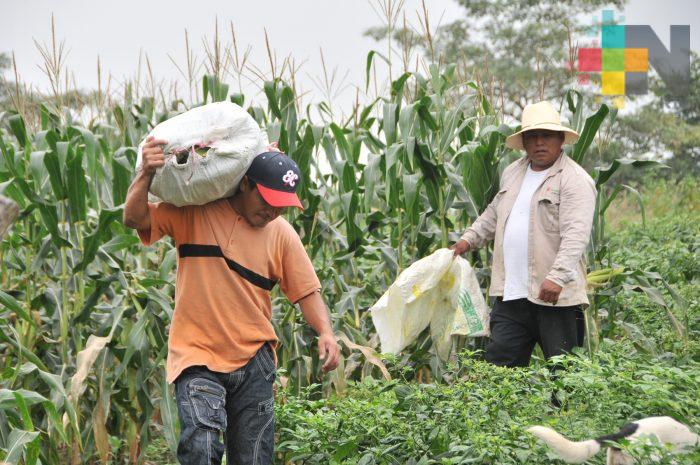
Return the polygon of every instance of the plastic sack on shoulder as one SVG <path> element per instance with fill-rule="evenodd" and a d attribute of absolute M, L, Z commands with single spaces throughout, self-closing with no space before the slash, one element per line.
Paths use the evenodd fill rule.
<path fill-rule="evenodd" d="M 162 200 L 177 206 L 200 205 L 234 194 L 242 178 L 256 155 L 263 152 L 268 144 L 266 135 L 251 116 L 241 107 L 231 102 L 216 102 L 197 107 L 169 119 L 157 125 L 148 135 L 169 142 L 164 148 L 166 164 L 157 170 L 150 187 L 150 193 Z M 138 147 L 137 170 L 141 164 L 144 139 Z"/>
<path fill-rule="evenodd" d="M 450 249 L 440 249 L 429 256 L 415 262 L 400 274 L 396 280 L 370 310 L 380 339 L 382 353 L 398 353 L 414 341 L 423 330 L 429 326 L 432 339 L 439 357 L 444 360 L 448 359 L 452 346 L 453 336 L 462 335 L 471 337 L 488 336 L 489 309 L 486 304 L 474 272 L 468 261 L 461 257 L 455 257 Z"/>

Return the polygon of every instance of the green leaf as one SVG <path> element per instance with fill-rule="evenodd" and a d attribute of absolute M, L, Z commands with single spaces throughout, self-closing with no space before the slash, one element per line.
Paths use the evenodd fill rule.
<path fill-rule="evenodd" d="M 18 351 L 21 357 L 26 359 L 30 361 L 36 367 L 41 367 L 42 369 L 46 369 L 46 367 L 42 361 L 32 352 L 12 338 L 6 335 L 4 331 L 0 331 L 0 341 L 4 342 L 13 347 Z"/>
<path fill-rule="evenodd" d="M 48 172 L 44 164 L 45 151 L 30 151 L 28 171 L 31 177 L 32 183 L 36 191 L 45 196 L 45 187 L 47 187 L 48 176 Z"/>
<path fill-rule="evenodd" d="M 83 149 L 79 147 L 74 148 L 70 146 L 67 153 L 66 168 L 66 182 L 68 201 L 71 220 L 75 222 L 84 221 L 86 217 L 87 206 L 86 201 L 88 194 L 88 186 L 85 172 L 83 166 Z"/>
<path fill-rule="evenodd" d="M 482 143 L 474 149 L 470 150 L 466 147 L 460 150 L 456 156 L 461 160 L 463 182 L 467 189 L 476 209 L 480 213 L 484 211 L 497 192 L 498 188 L 498 169 L 499 161 L 494 152 L 490 151 L 488 147 Z"/>
<path fill-rule="evenodd" d="M 418 163 L 418 165 L 426 180 L 435 183 L 439 183 L 443 178 L 444 168 L 437 163 L 432 154 L 429 146 L 421 141 L 418 142 L 414 151 L 414 156 Z"/>
<path fill-rule="evenodd" d="M 245 100 L 245 95 L 240 93 L 232 93 L 229 98 L 231 102 L 243 107 Z"/>
<path fill-rule="evenodd" d="M 73 323 L 83 322 L 89 319 L 91 312 L 102 296 L 109 290 L 112 283 L 118 280 L 118 274 L 113 274 L 109 276 L 100 278 L 94 281 L 94 289 L 85 301 L 82 308 L 73 318 Z"/>
<path fill-rule="evenodd" d="M 49 204 L 44 204 L 43 202 L 35 206 L 40 212 L 44 225 L 50 233 L 52 240 L 57 247 L 72 247 L 72 244 L 62 237 L 59 231 L 58 224 L 58 214 L 55 205 Z"/>
<path fill-rule="evenodd" d="M 23 119 L 20 115 L 16 114 L 9 117 L 8 120 L 9 125 L 12 132 L 21 147 L 25 147 L 28 141 L 28 138 L 25 124 Z"/>
<path fill-rule="evenodd" d="M 209 76 L 205 75 L 202 79 L 203 100 L 203 101 L 206 105 L 208 97 L 210 91 L 209 86 Z"/>
<path fill-rule="evenodd" d="M 24 172 L 20 170 L 21 164 L 15 162 L 15 154 L 12 146 L 6 145 L 1 135 L 0 136 L 0 151 L 2 152 L 5 165 L 9 170 L 10 174 L 14 177 L 14 182 L 21 191 L 23 195 L 33 203 L 37 204 L 41 204 L 45 203 L 43 199 L 39 197 L 24 179 Z"/>
<path fill-rule="evenodd" d="M 263 89 L 268 101 L 269 108 L 273 115 L 282 121 L 282 115 L 278 104 L 277 93 L 277 81 L 265 81 Z"/>
<path fill-rule="evenodd" d="M 58 157 L 55 151 L 51 150 L 43 156 L 43 162 L 49 174 L 49 179 L 54 194 L 57 200 L 62 200 L 66 198 L 66 190 L 63 181 L 63 176 L 61 170 L 61 166 L 59 162 Z"/>
<path fill-rule="evenodd" d="M 344 130 L 340 128 L 337 124 L 331 122 L 330 127 L 332 133 L 335 138 L 335 141 L 342 157 L 350 164 L 354 165 L 354 159 L 351 152 L 350 147 L 345 136 Z"/>
<path fill-rule="evenodd" d="M 130 154 L 135 160 L 136 152 L 130 147 L 121 147 L 115 154 L 111 161 L 112 171 L 112 197 L 114 206 L 120 205 L 125 202 L 126 194 L 128 190 L 130 180 L 133 169 L 129 156 Z"/>
<path fill-rule="evenodd" d="M 359 124 L 360 126 L 366 128 L 364 129 L 369 129 L 371 122 L 375 120 L 369 117 L 371 113 L 375 106 L 382 98 L 378 97 L 363 109 L 360 115 Z"/>
<path fill-rule="evenodd" d="M 7 452 L 4 461 L 10 465 L 17 465 L 22 458 L 22 454 L 29 445 L 38 438 L 40 433 L 38 432 L 27 431 L 18 429 L 13 429 L 10 434 L 5 448 Z"/>
<path fill-rule="evenodd" d="M 376 196 L 376 187 L 381 180 L 381 170 L 380 165 L 382 160 L 380 155 L 368 154 L 368 159 L 367 164 L 364 170 L 364 185 L 365 189 L 363 198 L 366 212 L 370 212 L 372 204 Z"/>
<path fill-rule="evenodd" d="M 121 377 L 123 373 L 128 367 L 130 361 L 135 353 L 142 352 L 147 348 L 149 343 L 148 338 L 148 328 L 151 322 L 151 313 L 147 311 L 144 311 L 139 314 L 137 322 L 131 329 L 128 334 L 126 350 L 120 364 L 116 371 L 114 379 L 114 384 Z"/>
<path fill-rule="evenodd" d="M 362 232 L 356 223 L 357 219 L 356 214 L 358 202 L 358 196 L 356 192 L 352 191 L 341 194 L 340 198 L 345 218 L 346 228 L 346 233 L 349 251 L 355 251 L 360 245 L 362 241 Z"/>
<path fill-rule="evenodd" d="M 652 166 L 657 166 L 667 168 L 667 166 L 657 161 L 651 160 L 616 159 L 608 165 L 604 167 L 595 167 L 597 174 L 595 177 L 596 185 L 598 188 L 604 184 L 623 166 L 631 166 L 637 168 Z"/>
<path fill-rule="evenodd" d="M 386 145 L 389 146 L 396 142 L 396 133 L 397 121 L 396 117 L 397 109 L 397 105 L 393 103 L 385 103 L 383 107 L 383 130 L 385 134 L 386 141 Z"/>
<path fill-rule="evenodd" d="M 34 427 L 28 407 L 27 403 L 21 393 L 15 391 L 12 396 L 15 398 L 17 409 L 20 413 L 22 420 L 24 428 L 26 428 L 30 431 L 34 431 Z"/>
<path fill-rule="evenodd" d="M 569 89 L 566 94 L 566 98 L 569 110 L 572 113 L 571 128 L 580 134 L 582 129 L 581 125 L 583 113 L 583 98 L 582 94 L 578 91 L 573 89 Z M 574 96 L 578 97 L 577 98 L 576 102 L 574 102 Z"/>
<path fill-rule="evenodd" d="M 413 154 L 415 143 L 415 117 L 416 113 L 414 104 L 403 105 L 400 111 L 399 118 L 399 127 L 406 151 L 409 159 L 413 159 Z"/>
<path fill-rule="evenodd" d="M 296 149 L 297 139 L 301 139 L 297 133 L 297 117 L 294 93 L 290 87 L 286 85 L 282 89 L 280 99 L 280 110 L 284 117 L 283 122 L 284 132 L 286 136 L 284 141 L 280 137 L 280 148 L 287 153 L 293 153 Z"/>
<path fill-rule="evenodd" d="M 45 103 L 40 103 L 40 112 L 41 126 L 42 130 L 46 130 L 52 127 L 54 128 L 60 126 L 60 116 L 48 108 Z"/>
<path fill-rule="evenodd" d="M 177 456 L 177 448 L 179 435 L 177 406 L 175 403 L 175 396 L 166 380 L 166 376 L 164 372 L 161 376 L 161 397 L 160 406 L 161 418 L 164 430 L 166 440 L 173 456 Z"/>
<path fill-rule="evenodd" d="M 422 175 L 419 172 L 414 174 L 403 174 L 403 181 L 404 207 L 407 213 L 413 227 L 418 227 L 419 210 L 418 193 L 420 188 Z"/>
<path fill-rule="evenodd" d="M 47 398 L 36 392 L 23 389 L 13 390 L 2 388 L 0 391 L 0 409 L 15 408 L 17 401 L 16 395 L 21 395 L 26 405 L 29 406 L 40 403 L 47 402 Z"/>
<path fill-rule="evenodd" d="M 35 321 L 30 315 L 16 299 L 10 295 L 1 290 L 0 291 L 0 304 L 5 307 L 14 312 L 15 312 L 18 317 L 26 321 L 36 328 L 38 327 Z"/>
<path fill-rule="evenodd" d="M 578 140 L 574 145 L 572 154 L 572 158 L 578 163 L 581 164 L 587 151 L 594 139 L 602 123 L 609 113 L 609 109 L 607 105 L 603 104 L 595 114 L 587 118 Z"/>
<path fill-rule="evenodd" d="M 375 50 L 371 50 L 368 54 L 366 60 L 366 82 L 365 93 L 369 89 L 370 79 L 370 73 L 373 62 L 375 55 L 381 58 L 385 63 L 389 64 L 389 62 L 385 56 Z"/>
<path fill-rule="evenodd" d="M 356 438 L 351 438 L 350 440 L 346 440 L 341 443 L 336 449 L 333 455 L 333 460 L 339 463 L 345 459 L 355 454 L 357 450 L 358 446 L 358 442 Z"/>
<path fill-rule="evenodd" d="M 438 125 L 435 119 L 430 111 L 430 107 L 432 103 L 430 97 L 427 96 L 420 99 L 420 101 L 416 103 L 415 108 L 421 120 L 427 125 L 429 129 L 433 131 L 437 131 Z"/>
<path fill-rule="evenodd" d="M 104 209 L 100 212 L 98 224 L 85 241 L 82 260 L 74 267 L 73 271 L 77 272 L 85 269 L 94 259 L 100 244 L 103 240 L 108 232 L 110 227 L 113 222 L 121 218 L 123 210 L 120 208 L 116 209 Z"/>
<path fill-rule="evenodd" d="M 402 97 L 403 89 L 407 80 L 411 76 L 411 72 L 405 72 L 396 80 L 391 83 L 391 96 L 396 97 L 398 102 L 400 102 Z"/>
<path fill-rule="evenodd" d="M 139 238 L 133 234 L 119 234 L 107 242 L 102 246 L 103 250 L 109 253 L 113 253 L 121 250 L 126 249 L 139 243 Z"/>

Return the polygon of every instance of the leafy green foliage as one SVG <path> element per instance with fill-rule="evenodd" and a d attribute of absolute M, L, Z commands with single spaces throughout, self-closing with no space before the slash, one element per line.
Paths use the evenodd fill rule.
<path fill-rule="evenodd" d="M 651 415 L 670 415 L 695 427 L 700 409 L 697 396 L 700 365 L 689 359 L 662 361 L 635 352 L 630 343 L 605 343 L 595 361 L 583 356 L 566 356 L 556 360 L 561 369 L 554 375 L 540 364 L 528 369 L 508 369 L 496 367 L 474 359 L 474 354 L 464 353 L 451 373 L 453 381 L 447 384 L 420 384 L 400 382 L 380 382 L 370 379 L 352 385 L 344 397 L 316 401 L 313 386 L 302 396 L 291 398 L 277 408 L 280 463 L 333 464 L 377 464 L 548 463 L 552 456 L 524 430 L 534 424 L 548 425 L 577 440 L 583 440 L 609 433 L 631 420 Z M 691 465 L 698 457 L 699 450 L 694 455 L 674 458 Z M 562 403 L 561 409 L 554 408 L 551 402 L 552 394 Z M 636 455 L 638 459 L 650 458 L 651 449 Z M 604 464 L 604 453 L 590 462 Z"/>
<path fill-rule="evenodd" d="M 0 460 L 80 464 L 96 459 L 136 463 L 145 460 L 152 434 L 163 434 L 171 451 L 176 448 L 177 429 L 171 395 L 163 379 L 168 327 L 171 318 L 176 251 L 168 240 L 144 249 L 119 220 L 126 190 L 135 165 L 135 147 L 152 126 L 183 110 L 178 102 L 166 107 L 157 106 L 153 97 L 134 98 L 127 87 L 124 101 L 105 109 L 102 121 L 84 125 L 42 104 L 39 120 L 28 123 L 17 114 L 8 115 L 0 129 L 0 186 L 21 207 L 21 215 L 1 244 L 0 344 L 4 369 L 0 373 L 0 389 L 7 389 L 7 401 L 0 405 Z M 278 354 L 288 396 L 319 383 L 322 394 L 344 393 L 349 382 L 379 377 L 385 364 L 376 356 L 377 340 L 367 309 L 410 262 L 439 247 L 445 246 L 475 219 L 496 193 L 500 170 L 516 156 L 502 145 L 511 128 L 502 124 L 475 82 L 461 83 L 454 65 L 429 65 L 426 75 L 403 74 L 391 84 L 391 94 L 359 110 L 359 119 L 317 125 L 301 115 L 292 88 L 278 77 L 263 84 L 268 106 L 246 108 L 300 167 L 303 174 L 301 194 L 307 209 L 289 214 L 319 272 L 334 329 L 343 342 L 343 365 L 332 376 L 322 377 L 313 332 L 294 307 L 278 293 L 273 294 L 273 322 L 281 344 Z M 428 337 L 421 337 L 395 364 L 406 378 L 420 381 L 449 379 L 450 369 L 438 363 Z M 421 432 L 416 444 L 428 445 L 425 453 L 472 457 L 474 450 L 451 451 L 450 432 L 436 423 L 427 435 Z M 496 436 L 513 427 L 496 415 L 504 430 L 474 442 L 486 461 L 498 456 L 523 461 L 526 452 L 499 452 Z M 75 379 L 79 356 L 92 335 L 108 341 L 90 367 L 85 381 Z M 514 394 L 505 405 L 524 415 L 541 409 L 547 393 L 532 391 L 524 403 Z M 210 76 L 202 83 L 206 100 L 227 99 L 227 85 Z M 508 387 L 507 373 L 478 365 L 485 377 Z M 487 286 L 489 250 L 472 257 Z M 408 451 L 394 438 L 386 441 L 395 453 L 374 444 L 372 451 L 390 456 Z M 352 445 L 339 445 L 335 461 L 354 460 Z M 406 415 L 430 416 L 430 408 L 417 406 L 407 408 Z M 437 408 L 430 396 L 444 387 L 426 388 L 425 405 Z M 573 116 L 582 122 L 589 116 L 580 104 Z M 600 170 L 609 179 L 623 163 Z M 478 347 L 479 341 L 460 341 L 457 348 Z M 521 394 L 521 381 L 516 376 L 512 392 Z M 7 452 L 12 444 L 19 444 L 21 454 Z M 374 459 L 365 452 L 358 460 L 367 463 Z M 393 425 L 391 412 L 386 412 L 387 425 Z M 581 158 L 590 146 L 578 148 Z M 500 401 L 483 393 L 489 403 Z M 244 103 L 239 94 L 230 97 Z"/>

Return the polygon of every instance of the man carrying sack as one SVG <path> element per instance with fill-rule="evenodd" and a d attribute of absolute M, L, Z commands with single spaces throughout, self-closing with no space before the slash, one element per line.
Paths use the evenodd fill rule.
<path fill-rule="evenodd" d="M 496 297 L 490 320 L 491 340 L 486 349 L 485 359 L 498 366 L 528 366 L 535 343 L 539 344 L 546 358 L 568 352 L 574 347 L 582 345 L 584 332 L 582 306 L 587 305 L 585 253 L 591 231 L 596 199 L 596 190 L 592 178 L 574 161 L 562 152 L 562 145 L 574 143 L 580 135 L 560 123 L 560 115 L 547 101 L 525 106 L 522 117 L 521 130 L 506 139 L 506 146 L 515 150 L 525 150 L 526 156 L 509 165 L 503 172 L 498 193 L 486 209 L 451 248 L 456 256 L 494 241 L 490 295 Z"/>
<path fill-rule="evenodd" d="M 270 292 L 276 284 L 292 303 L 299 303 L 304 317 L 319 335 L 318 348 L 324 371 L 335 370 L 339 359 L 339 349 L 333 333 L 327 309 L 319 292 L 321 285 L 297 233 L 281 214 L 286 207 L 303 208 L 296 192 L 301 177 L 296 163 L 281 152 L 268 152 L 255 156 L 235 195 L 199 206 L 176 207 L 165 202 L 149 203 L 147 197 L 150 182 L 157 168 L 164 166 L 163 141 L 150 138 L 144 143 L 141 168 L 128 192 L 124 210 L 124 224 L 137 230 L 142 243 L 148 246 L 167 234 L 173 238 L 178 254 L 175 306 L 168 340 L 167 381 L 175 384 L 181 431 L 177 453 L 178 460 L 182 465 L 221 464 L 225 437 L 227 463 L 234 465 L 272 464 L 274 449 L 274 413 L 275 347 L 277 339 L 271 321 L 272 308 Z"/>

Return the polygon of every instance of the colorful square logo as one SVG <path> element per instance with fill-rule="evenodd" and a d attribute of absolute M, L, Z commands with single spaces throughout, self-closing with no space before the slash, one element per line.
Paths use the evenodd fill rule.
<path fill-rule="evenodd" d="M 598 48 L 581 48 L 578 52 L 578 68 L 579 72 L 600 72 L 602 68 L 602 49 Z"/>
<path fill-rule="evenodd" d="M 647 72 L 625 72 L 625 95 L 645 95 L 648 91 L 648 77 Z"/>
<path fill-rule="evenodd" d="M 613 10 L 603 10 L 601 18 L 593 21 L 594 25 L 589 33 L 594 30 L 600 35 L 600 48 L 596 40 L 587 47 L 583 47 L 578 50 L 578 82 L 582 85 L 591 84 L 597 81 L 591 80 L 591 73 L 600 73 L 601 93 L 605 96 L 612 96 L 613 104 L 617 106 L 626 94 L 638 94 L 647 89 L 647 79 L 646 74 L 649 69 L 649 54 L 647 48 L 626 48 L 626 29 L 625 25 L 615 23 L 623 21 L 623 17 L 618 17 L 616 22 Z"/>
<path fill-rule="evenodd" d="M 624 51 L 624 71 L 629 72 L 648 72 L 649 67 L 648 62 L 648 49 L 636 48 L 626 48 Z"/>
<path fill-rule="evenodd" d="M 617 71 L 625 71 L 625 48 L 602 48 L 602 71 L 606 72 Z"/>
<path fill-rule="evenodd" d="M 601 29 L 602 29 L 602 48 L 611 48 L 616 49 L 625 47 L 625 26 L 621 25 L 603 25 Z"/>
<path fill-rule="evenodd" d="M 602 77 L 602 95 L 625 95 L 625 72 L 605 72 L 605 71 L 601 73 Z"/>
<path fill-rule="evenodd" d="M 684 104 L 689 96 L 691 79 L 690 40 L 690 25 L 671 25 L 670 43 L 668 48 L 664 45 L 650 25 L 624 25 L 624 17 L 619 15 L 616 19 L 613 10 L 603 10 L 601 16 L 592 18 L 591 26 L 586 29 L 588 41 L 578 49 L 578 62 L 567 62 L 567 71 L 578 69 L 578 82 L 582 85 L 596 85 L 600 82 L 602 95 L 612 97 L 607 100 L 620 109 L 625 96 L 646 94 L 649 88 L 648 74 L 652 65 L 669 92 L 672 100 Z"/>

